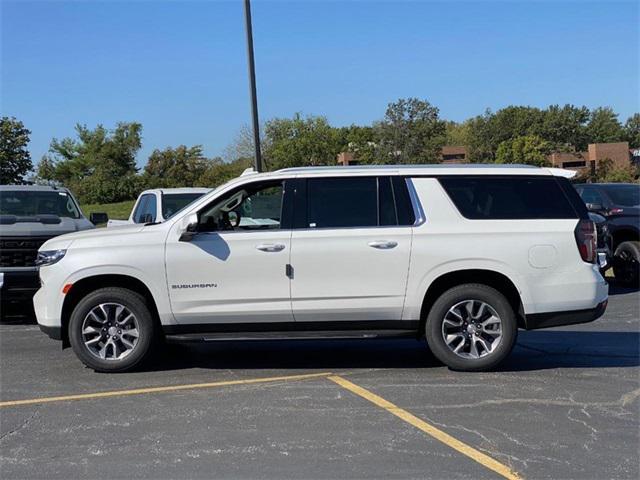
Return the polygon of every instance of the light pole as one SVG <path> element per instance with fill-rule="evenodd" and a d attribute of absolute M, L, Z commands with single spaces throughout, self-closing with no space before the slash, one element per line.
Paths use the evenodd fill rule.
<path fill-rule="evenodd" d="M 250 0 L 244 0 L 244 6 L 246 30 L 248 62 L 250 85 L 250 91 L 252 110 L 252 116 L 255 156 L 255 168 L 257 172 L 262 172 L 262 163 L 260 143 L 259 121 L 257 100 L 254 56 L 252 26 Z"/>

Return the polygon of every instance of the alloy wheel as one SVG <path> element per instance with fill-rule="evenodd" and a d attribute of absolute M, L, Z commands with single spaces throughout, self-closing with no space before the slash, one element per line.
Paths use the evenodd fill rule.
<path fill-rule="evenodd" d="M 85 317 L 82 324 L 82 339 L 87 350 L 94 356 L 102 360 L 118 361 L 130 354 L 135 348 L 139 339 L 139 327 L 137 317 L 126 307 L 118 303 L 102 303 L 92 308 Z"/>
<path fill-rule="evenodd" d="M 444 317 L 442 324 L 442 336 L 448 348 L 458 356 L 469 359 L 475 359 L 482 358 L 492 353 L 498 346 L 502 339 L 502 321 L 493 307 L 482 301 L 470 299 L 457 303 L 448 310 Z"/>

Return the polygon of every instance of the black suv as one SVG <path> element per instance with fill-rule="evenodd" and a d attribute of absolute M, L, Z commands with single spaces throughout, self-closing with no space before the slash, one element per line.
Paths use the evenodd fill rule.
<path fill-rule="evenodd" d="M 640 184 L 594 184 L 575 185 L 578 192 L 590 211 L 597 213 L 605 217 L 612 237 L 614 257 L 612 263 L 616 280 L 627 286 L 638 286 L 640 273 Z"/>

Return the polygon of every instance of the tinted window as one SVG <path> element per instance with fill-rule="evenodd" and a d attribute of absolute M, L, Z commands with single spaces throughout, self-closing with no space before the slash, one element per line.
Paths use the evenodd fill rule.
<path fill-rule="evenodd" d="M 400 225 L 406 226 L 413 225 L 416 219 L 414 210 L 411 201 L 407 185 L 407 180 L 402 177 L 393 177 L 393 187 L 397 209 L 398 223 Z"/>
<path fill-rule="evenodd" d="M 142 223 L 148 220 L 145 216 L 149 211 L 149 203 L 153 203 L 155 208 L 155 195 L 151 194 L 142 195 L 134 212 L 133 219 L 135 223 Z"/>
<path fill-rule="evenodd" d="M 68 193 L 60 191 L 52 191 L 16 190 L 0 191 L 0 215 L 30 216 L 45 215 L 52 215 L 77 219 L 80 215 L 74 201 Z"/>
<path fill-rule="evenodd" d="M 144 220 L 152 222 L 156 222 L 157 212 L 157 200 L 156 195 L 151 195 L 146 206 L 146 211 L 147 215 Z"/>
<path fill-rule="evenodd" d="M 349 227 L 365 227 L 378 225 L 378 206 L 377 179 L 373 177 L 354 177 L 350 178 L 335 178 L 309 179 L 307 185 L 307 227 L 314 228 Z"/>
<path fill-rule="evenodd" d="M 394 226 L 398 224 L 395 203 L 395 201 L 391 184 L 391 179 L 388 177 L 379 177 L 378 182 L 379 217 L 379 226 Z"/>
<path fill-rule="evenodd" d="M 604 189 L 611 199 L 616 205 L 627 206 L 636 206 L 640 205 L 640 186 L 632 185 L 612 185 L 603 187 Z"/>
<path fill-rule="evenodd" d="M 485 176 L 479 177 L 440 177 L 440 182 L 462 215 L 470 219 L 548 219 L 579 218 L 577 214 L 558 183 L 554 177 L 531 177 L 513 176 L 493 177 Z"/>
<path fill-rule="evenodd" d="M 203 193 L 186 193 L 178 194 L 171 193 L 162 195 L 162 210 L 164 220 L 169 218 L 194 200 L 205 194 Z"/>
<path fill-rule="evenodd" d="M 604 205 L 604 201 L 602 197 L 596 190 L 589 188 L 583 188 L 581 192 L 579 189 L 579 193 L 584 203 L 588 203 Z"/>

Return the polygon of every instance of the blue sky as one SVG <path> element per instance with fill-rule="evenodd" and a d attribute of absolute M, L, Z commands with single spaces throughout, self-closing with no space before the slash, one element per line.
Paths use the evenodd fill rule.
<path fill-rule="evenodd" d="M 383 116 L 387 103 L 401 97 L 423 97 L 440 108 L 442 117 L 457 121 L 510 104 L 544 106 L 554 103 L 614 107 L 623 121 L 639 108 L 639 2 L 550 1 L 444 2 L 303 1 L 293 2 L 253 0 L 253 13 L 260 120 L 297 113 L 325 115 L 333 125 L 369 124 Z M 31 152 L 35 163 L 47 151 L 51 138 L 72 136 L 75 123 L 112 126 L 118 121 L 137 121 L 143 124 L 144 145 L 137 162 L 143 165 L 152 149 L 170 146 L 203 144 L 207 156 L 220 155 L 242 125 L 250 122 L 242 1 L 59 1 L 1 0 L 1 113 L 21 119 L 32 132 Z"/>

